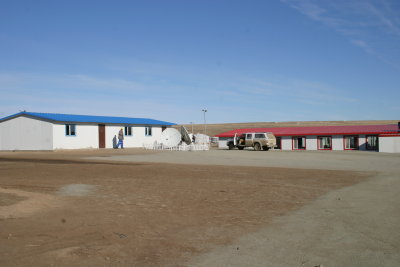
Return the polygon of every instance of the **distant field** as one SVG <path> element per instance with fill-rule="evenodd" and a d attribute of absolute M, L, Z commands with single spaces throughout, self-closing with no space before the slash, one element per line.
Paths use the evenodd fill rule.
<path fill-rule="evenodd" d="M 213 136 L 218 134 L 224 132 L 236 129 L 245 128 L 251 128 L 274 127 L 293 127 L 316 126 L 326 126 L 365 125 L 377 125 L 392 124 L 396 124 L 399 122 L 396 120 L 370 120 L 366 121 L 309 121 L 287 122 L 260 122 L 238 123 L 232 123 L 210 124 L 206 124 L 206 131 L 207 135 Z M 204 133 L 204 124 L 193 124 L 193 133 Z M 188 124 L 183 124 L 189 132 L 192 132 L 192 125 Z M 173 128 L 178 128 L 182 125 L 178 125 Z"/>

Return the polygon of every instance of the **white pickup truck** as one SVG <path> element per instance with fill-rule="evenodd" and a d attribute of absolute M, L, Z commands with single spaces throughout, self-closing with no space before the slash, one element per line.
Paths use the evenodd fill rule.
<path fill-rule="evenodd" d="M 276 139 L 272 132 L 268 132 L 262 133 L 258 133 L 252 132 L 254 133 L 245 133 L 238 136 L 235 134 L 234 138 L 227 141 L 227 145 L 230 151 L 236 147 L 240 150 L 242 150 L 246 147 L 253 147 L 255 151 L 260 151 L 261 149 L 266 151 L 276 146 Z"/>

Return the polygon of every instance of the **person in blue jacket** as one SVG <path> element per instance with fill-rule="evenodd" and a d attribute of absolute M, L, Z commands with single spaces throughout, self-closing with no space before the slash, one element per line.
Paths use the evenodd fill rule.
<path fill-rule="evenodd" d="M 124 137 L 123 128 L 121 128 L 118 134 L 118 141 L 119 139 L 117 146 L 116 145 L 117 150 L 121 145 L 121 149 L 125 148 L 123 147 L 123 143 Z"/>

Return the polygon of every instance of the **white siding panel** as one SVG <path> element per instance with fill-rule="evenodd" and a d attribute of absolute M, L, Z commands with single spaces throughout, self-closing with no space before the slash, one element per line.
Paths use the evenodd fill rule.
<path fill-rule="evenodd" d="M 221 149 L 228 149 L 227 142 L 227 140 L 219 140 L 218 143 L 218 148 Z"/>
<path fill-rule="evenodd" d="M 380 136 L 379 139 L 379 152 L 396 153 L 400 153 L 400 136 Z"/>
<path fill-rule="evenodd" d="M 145 126 L 132 126 L 132 136 L 124 136 L 124 147 L 128 148 L 131 147 L 143 147 L 143 144 L 153 144 L 154 141 L 161 142 L 161 136 L 162 130 L 161 126 L 152 126 L 152 136 L 145 136 Z M 106 126 L 106 148 L 113 148 L 113 137 L 117 138 L 118 143 L 118 133 L 122 127 L 124 131 L 124 126 Z"/>
<path fill-rule="evenodd" d="M 65 124 L 54 124 L 53 131 L 54 149 L 73 149 L 94 148 L 98 148 L 99 146 L 98 129 L 98 125 L 84 125 L 76 124 L 76 136 L 66 136 L 65 129 Z"/>
<path fill-rule="evenodd" d="M 306 136 L 306 150 L 315 150 L 319 149 L 317 147 L 317 136 Z"/>
<path fill-rule="evenodd" d="M 359 139 L 358 137 L 359 143 L 359 150 L 366 150 L 366 135 L 359 135 Z"/>
<path fill-rule="evenodd" d="M 343 139 L 343 135 L 336 135 L 332 136 L 332 150 L 344 150 Z"/>
<path fill-rule="evenodd" d="M 106 148 L 113 148 L 113 139 L 115 136 L 117 143 L 118 141 L 118 134 L 120 129 L 124 127 L 118 126 L 106 126 Z M 130 140 L 127 140 L 128 137 L 125 136 L 124 139 L 124 147 L 129 147 Z M 135 135 L 135 131 L 133 126 L 132 131 L 133 136 Z"/>
<path fill-rule="evenodd" d="M 281 141 L 281 149 L 284 150 L 292 150 L 292 137 L 290 136 L 282 136 Z"/>
<path fill-rule="evenodd" d="M 52 128 L 52 124 L 48 122 L 21 116 L 16 118 L 5 121 L 0 124 L 0 150 L 53 150 Z"/>

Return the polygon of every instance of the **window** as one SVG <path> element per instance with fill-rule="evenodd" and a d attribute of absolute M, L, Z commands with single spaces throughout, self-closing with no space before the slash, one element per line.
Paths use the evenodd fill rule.
<path fill-rule="evenodd" d="M 255 137 L 256 138 L 265 138 L 265 134 L 261 133 L 259 133 L 257 134 L 256 132 Z"/>
<path fill-rule="evenodd" d="M 379 144 L 378 140 L 378 136 L 374 135 L 373 135 L 368 136 L 367 134 L 366 139 L 366 149 L 369 150 L 378 150 L 378 144 Z"/>
<path fill-rule="evenodd" d="M 251 133 L 246 135 L 246 139 L 252 139 L 252 134 Z"/>
<path fill-rule="evenodd" d="M 66 124 L 65 127 L 65 135 L 68 136 L 76 136 L 76 125 L 70 124 Z"/>
<path fill-rule="evenodd" d="M 145 126 L 145 136 L 152 136 L 152 127 L 151 126 L 147 126 L 146 128 Z"/>
<path fill-rule="evenodd" d="M 298 137 L 293 137 L 293 141 L 292 146 L 293 150 L 305 150 L 306 148 L 306 137 L 302 136 Z"/>
<path fill-rule="evenodd" d="M 347 150 L 353 150 L 358 149 L 358 136 L 344 136 L 344 149 Z"/>
<path fill-rule="evenodd" d="M 331 150 L 332 148 L 332 137 L 330 136 L 320 136 L 322 137 L 318 137 L 318 150 Z"/>
<path fill-rule="evenodd" d="M 132 136 L 132 127 L 128 126 L 125 126 L 124 131 L 125 136 Z"/>

